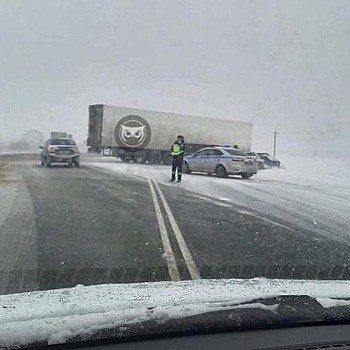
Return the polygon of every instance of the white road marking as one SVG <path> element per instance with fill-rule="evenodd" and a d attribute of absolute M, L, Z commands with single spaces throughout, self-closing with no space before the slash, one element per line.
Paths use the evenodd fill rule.
<path fill-rule="evenodd" d="M 192 196 L 196 198 L 198 198 L 209 202 L 216 205 L 223 207 L 232 207 L 232 205 L 231 204 L 227 204 L 225 203 L 219 202 L 213 198 L 209 197 L 200 196 L 200 195 L 193 194 Z"/>
<path fill-rule="evenodd" d="M 191 277 L 193 280 L 197 279 L 201 279 L 199 271 L 189 250 L 184 238 L 178 225 L 171 210 L 165 197 L 158 184 L 155 181 L 154 184 L 158 192 L 163 205 L 166 212 L 171 226 L 179 246 L 181 252 L 184 258 L 186 265 Z"/>
<path fill-rule="evenodd" d="M 279 227 L 286 229 L 293 232 L 297 232 L 295 230 L 291 228 L 273 221 L 260 216 L 254 214 L 250 212 L 241 210 L 238 210 L 238 213 L 245 215 L 247 215 L 252 216 L 256 218 L 272 224 Z"/>
<path fill-rule="evenodd" d="M 148 179 L 149 185 L 154 206 L 156 215 L 161 236 L 165 257 L 166 262 L 169 274 L 172 281 L 180 281 L 180 275 L 176 263 L 174 255 L 166 227 L 164 221 L 161 211 L 157 196 L 153 185 L 150 179 Z"/>

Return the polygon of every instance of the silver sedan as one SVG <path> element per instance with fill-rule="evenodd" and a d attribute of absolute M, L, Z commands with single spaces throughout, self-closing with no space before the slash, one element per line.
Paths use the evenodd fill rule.
<path fill-rule="evenodd" d="M 249 156 L 245 153 L 234 148 L 228 147 L 211 147 L 202 149 L 195 153 L 184 158 L 183 167 L 183 173 L 202 172 L 210 174 L 215 174 L 221 178 L 225 178 L 229 175 L 240 175 L 243 179 L 247 179 L 258 173 L 258 163 L 255 157 Z"/>

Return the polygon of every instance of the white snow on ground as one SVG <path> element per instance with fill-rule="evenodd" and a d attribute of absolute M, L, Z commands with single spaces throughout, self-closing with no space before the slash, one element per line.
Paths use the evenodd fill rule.
<path fill-rule="evenodd" d="M 257 175 L 249 180 L 243 180 L 239 177 L 233 177 L 229 179 L 220 179 L 214 176 L 208 176 L 197 174 L 185 175 L 181 185 L 169 184 L 170 167 L 122 163 L 116 160 L 112 162 L 90 162 L 86 164 L 104 168 L 118 173 L 152 178 L 152 179 L 170 187 L 179 186 L 192 192 L 209 202 L 225 207 L 235 204 L 244 206 L 248 216 L 250 209 L 262 216 L 273 217 L 281 223 L 296 226 L 308 232 L 314 232 L 322 236 L 348 244 L 350 243 L 350 192 L 350 163 L 348 159 L 304 157 L 281 157 L 283 167 L 259 171 Z"/>
<path fill-rule="evenodd" d="M 178 318 L 212 311 L 233 309 L 238 308 L 237 304 L 252 301 L 258 298 L 264 298 L 282 295 L 308 295 L 317 299 L 327 307 L 345 305 L 346 301 L 335 301 L 329 298 L 348 298 L 350 294 L 350 282 L 344 281 L 269 280 L 261 278 L 246 280 L 233 279 L 229 280 L 206 280 L 171 282 L 161 282 L 126 284 L 83 286 L 79 285 L 75 288 L 7 295 L 0 295 L 0 346 L 13 346 L 48 340 L 50 344 L 66 342 L 70 337 L 87 334 L 99 330 L 112 328 L 149 320 L 164 321 L 171 318 Z M 272 312 L 276 311 L 278 304 L 267 307 L 258 302 L 251 305 L 244 305 L 243 308 L 260 308 Z"/>
<path fill-rule="evenodd" d="M 296 183 L 309 184 L 307 183 L 316 184 L 314 183 L 323 184 L 327 183 L 331 185 L 340 184 L 348 185 L 350 188 L 350 159 L 342 158 L 331 158 L 305 157 L 287 156 L 282 158 L 282 164 L 281 169 L 270 169 L 259 173 L 259 178 L 265 178 L 261 175 L 266 175 L 271 179 L 275 179 L 281 181 L 292 181 Z"/>
<path fill-rule="evenodd" d="M 1 152 L 0 150 L 0 155 L 6 155 L 23 154 L 38 154 L 38 151 L 36 150 L 28 150 L 12 151 L 8 151 L 2 150 Z"/>

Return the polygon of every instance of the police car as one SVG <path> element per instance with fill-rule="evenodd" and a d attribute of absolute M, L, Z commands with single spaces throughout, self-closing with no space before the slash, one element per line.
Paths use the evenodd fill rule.
<path fill-rule="evenodd" d="M 225 178 L 231 175 L 240 175 L 243 179 L 247 179 L 258 173 L 258 163 L 256 158 L 248 155 L 240 150 L 230 147 L 207 147 L 209 148 L 204 148 L 195 153 L 185 157 L 183 163 L 183 172 L 188 174 L 192 172 L 202 172 L 210 174 L 215 174 L 221 178 Z"/>

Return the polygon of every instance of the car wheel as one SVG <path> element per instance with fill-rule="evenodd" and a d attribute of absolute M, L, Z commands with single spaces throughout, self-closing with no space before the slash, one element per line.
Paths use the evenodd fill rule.
<path fill-rule="evenodd" d="M 254 175 L 250 173 L 246 173 L 241 175 L 243 179 L 248 179 L 252 177 Z"/>
<path fill-rule="evenodd" d="M 45 163 L 42 157 L 41 158 L 41 166 L 44 166 Z"/>
<path fill-rule="evenodd" d="M 190 174 L 191 172 L 191 171 L 187 162 L 183 162 L 182 169 L 183 173 Z"/>
<path fill-rule="evenodd" d="M 259 170 L 263 170 L 264 168 L 264 164 L 261 162 L 258 163 L 258 168 Z"/>
<path fill-rule="evenodd" d="M 218 165 L 215 170 L 216 174 L 219 178 L 226 178 L 228 177 L 226 169 L 221 165 Z"/>
<path fill-rule="evenodd" d="M 46 167 L 50 167 L 51 166 L 51 162 L 49 158 L 46 158 L 45 161 L 45 165 Z"/>

